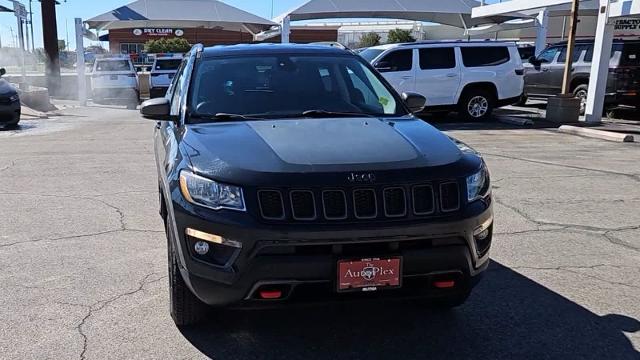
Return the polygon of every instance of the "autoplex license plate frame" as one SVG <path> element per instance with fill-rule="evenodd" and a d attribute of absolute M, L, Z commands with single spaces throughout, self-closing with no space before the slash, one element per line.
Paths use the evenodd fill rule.
<path fill-rule="evenodd" d="M 402 287 L 403 258 L 400 256 L 391 256 L 389 257 L 377 257 L 354 259 L 347 259 L 339 260 L 336 265 L 337 273 L 337 277 L 336 288 L 338 293 L 353 292 L 370 292 L 384 290 L 397 289 Z M 396 271 L 389 274 L 389 270 Z M 349 277 L 352 281 L 348 281 Z"/>

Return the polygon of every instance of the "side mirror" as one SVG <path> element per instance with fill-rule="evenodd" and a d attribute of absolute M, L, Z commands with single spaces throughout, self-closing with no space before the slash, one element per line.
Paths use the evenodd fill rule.
<path fill-rule="evenodd" d="M 6 74 L 6 69 L 4 68 L 0 68 L 0 77 Z"/>
<path fill-rule="evenodd" d="M 378 62 L 374 65 L 375 69 L 379 71 L 380 72 L 388 72 L 393 70 L 391 65 L 389 62 L 385 61 L 381 61 L 379 62 Z"/>
<path fill-rule="evenodd" d="M 170 111 L 171 105 L 169 99 L 164 98 L 156 98 L 148 100 L 142 103 L 140 110 L 141 115 L 145 118 L 153 120 L 164 121 L 171 121 Z"/>
<path fill-rule="evenodd" d="M 537 56 L 531 56 L 530 58 L 529 56 L 528 62 L 532 64 L 533 65 L 539 65 L 540 63 L 540 61 L 535 57 Z"/>
<path fill-rule="evenodd" d="M 420 112 L 424 110 L 426 103 L 427 99 L 422 95 L 417 93 L 407 92 L 402 93 L 402 98 L 404 102 L 411 112 L 415 114 Z"/>

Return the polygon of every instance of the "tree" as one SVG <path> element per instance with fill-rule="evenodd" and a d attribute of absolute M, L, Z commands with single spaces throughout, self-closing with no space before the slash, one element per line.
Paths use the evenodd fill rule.
<path fill-rule="evenodd" d="M 417 39 L 413 38 L 410 31 L 397 28 L 392 30 L 391 30 L 388 35 L 388 43 L 406 43 L 415 42 L 416 40 Z"/>
<path fill-rule="evenodd" d="M 370 32 L 365 34 L 361 37 L 359 44 L 359 47 L 370 47 L 380 45 L 381 38 L 379 34 L 374 32 Z"/>
<path fill-rule="evenodd" d="M 148 53 L 185 53 L 190 50 L 191 46 L 186 39 L 182 38 L 169 38 L 167 39 L 163 38 L 161 39 L 148 41 L 145 45 L 145 51 Z"/>

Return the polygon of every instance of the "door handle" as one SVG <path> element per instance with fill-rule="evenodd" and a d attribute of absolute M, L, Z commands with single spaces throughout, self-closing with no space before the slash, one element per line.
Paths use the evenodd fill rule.
<path fill-rule="evenodd" d="M 446 76 L 450 78 L 457 77 L 457 74 L 455 73 L 450 73 L 446 75 Z"/>
<path fill-rule="evenodd" d="M 413 76 L 410 76 L 406 75 L 408 76 L 404 76 L 400 77 L 404 80 L 407 80 L 413 78 Z"/>
<path fill-rule="evenodd" d="M 161 122 L 157 122 L 155 126 L 157 128 L 155 129 L 160 129 L 162 125 L 162 124 Z"/>
<path fill-rule="evenodd" d="M 542 72 L 548 72 L 549 70 L 549 68 L 542 68 Z"/>

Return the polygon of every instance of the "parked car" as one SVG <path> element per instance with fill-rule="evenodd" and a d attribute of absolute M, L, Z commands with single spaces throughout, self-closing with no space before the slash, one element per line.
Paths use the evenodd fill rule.
<path fill-rule="evenodd" d="M 178 69 L 182 61 L 183 56 L 179 54 L 173 55 L 165 55 L 156 57 L 152 66 L 149 79 L 150 98 L 164 97 L 170 84 Z"/>
<path fill-rule="evenodd" d="M 205 48 L 197 44 L 185 58 L 165 98 L 149 99 L 140 106 L 142 115 L 156 122 L 155 143 L 161 215 L 167 228 L 171 315 L 178 325 L 190 325 L 200 320 L 205 305 L 220 307 L 249 305 L 255 307 L 295 302 L 396 297 L 426 297 L 446 308 L 463 304 L 487 267 L 493 228 L 493 215 L 489 174 L 483 158 L 468 146 L 451 138 L 411 114 L 423 110 L 425 97 L 406 91 L 400 96 L 368 62 L 349 51 L 327 46 L 258 44 Z"/>
<path fill-rule="evenodd" d="M 611 55 L 605 100 L 605 110 L 621 105 L 640 106 L 640 40 L 614 40 Z M 547 98 L 561 93 L 568 45 L 564 42 L 549 46 L 536 57 L 531 57 L 525 67 L 525 94 L 524 101 L 528 98 Z M 594 40 L 580 40 L 576 42 L 573 59 L 573 70 L 571 75 L 570 90 L 573 94 L 581 99 L 581 114 L 584 114 L 586 107 L 586 101 L 594 48 Z"/>
<path fill-rule="evenodd" d="M 414 91 L 425 96 L 427 100 L 427 111 L 443 111 L 457 110 L 462 117 L 469 120 L 484 120 L 489 118 L 494 108 L 515 103 L 521 98 L 523 90 L 523 66 L 516 44 L 511 42 L 476 41 L 456 42 L 420 42 L 404 44 L 390 44 L 368 48 L 359 54 L 372 63 L 399 92 Z"/>
<path fill-rule="evenodd" d="M 4 68 L 0 68 L 0 125 L 4 125 L 6 127 L 13 127 L 19 124 L 21 113 L 21 105 L 19 95 L 17 91 L 9 82 L 1 77 L 6 74 L 6 70 Z"/>
<path fill-rule="evenodd" d="M 93 101 L 97 103 L 102 103 L 106 102 L 115 103 L 125 103 L 129 109 L 135 109 L 139 102 L 139 94 L 138 77 L 134 67 L 129 56 L 111 56 L 99 58 L 95 61 L 91 77 L 92 97 Z"/>

